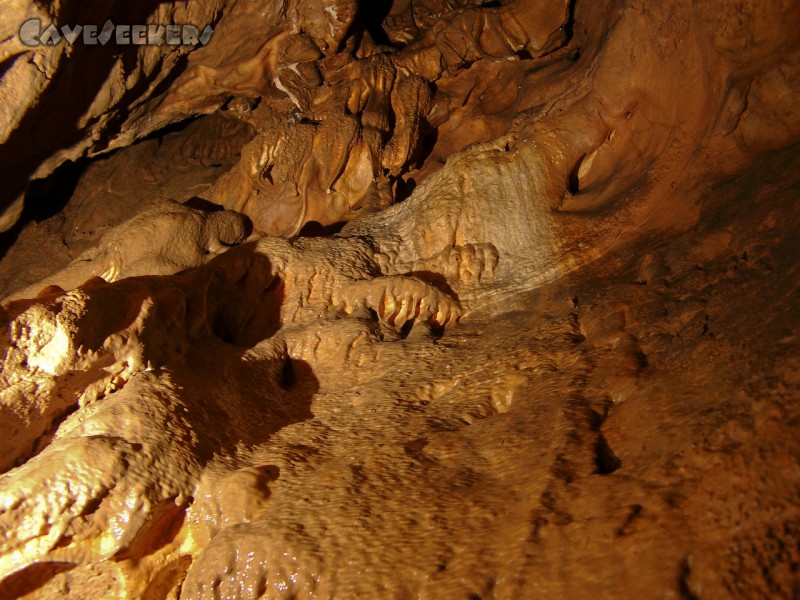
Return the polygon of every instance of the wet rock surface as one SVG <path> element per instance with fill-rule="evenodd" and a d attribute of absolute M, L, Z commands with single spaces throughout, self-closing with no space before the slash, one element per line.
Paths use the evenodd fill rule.
<path fill-rule="evenodd" d="M 4 164 L 8 177 L 0 282 L 3 334 L 0 338 L 0 598 L 793 598 L 800 592 L 798 283 L 800 119 L 796 103 L 800 13 L 790 2 L 447 2 L 204 2 L 103 8 L 110 16 L 214 23 L 214 36 L 206 46 L 130 48 L 117 57 L 107 48 L 20 48 L 13 36 L 0 42 Z M 65 99 L 69 72 L 93 74 L 91 109 Z M 70 109 L 48 117 L 65 135 L 43 137 L 32 124 L 59 99 Z M 3 27 L 9 30 L 43 6 L 15 2 Z M 64 2 L 42 17 L 80 20 L 84 13 Z"/>

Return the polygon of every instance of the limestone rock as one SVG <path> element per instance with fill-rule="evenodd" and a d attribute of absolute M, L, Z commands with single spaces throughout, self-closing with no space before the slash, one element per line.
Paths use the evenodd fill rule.
<path fill-rule="evenodd" d="M 0 598 L 793 598 L 800 587 L 798 304 L 800 109 L 795 101 L 800 53 L 800 10 L 783 0 L 713 0 L 691 3 L 439 0 L 272 2 L 191 0 L 186 3 L 106 5 L 92 17 L 213 23 L 214 35 L 206 46 L 108 48 L 19 45 L 14 19 L 82 21 L 94 4 L 10 2 L 0 49 L 0 151 L 8 176 L 2 220 L 5 253 L 0 263 L 0 357 Z M 77 99 L 68 95 L 75 77 L 87 82 Z"/>

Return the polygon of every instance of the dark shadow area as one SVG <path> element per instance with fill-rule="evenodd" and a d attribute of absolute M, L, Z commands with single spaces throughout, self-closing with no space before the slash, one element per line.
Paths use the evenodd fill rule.
<path fill-rule="evenodd" d="M 175 539 L 184 524 L 188 504 L 176 504 L 176 498 L 170 498 L 161 502 L 153 508 L 147 522 L 123 551 L 117 553 L 113 558 L 118 561 L 125 560 L 138 561 L 162 548 Z"/>
<path fill-rule="evenodd" d="M 430 271 L 412 271 L 414 272 L 407 273 L 407 275 L 421 280 L 449 296 L 457 301 L 460 301 L 458 295 L 452 288 L 443 274 Z"/>
<path fill-rule="evenodd" d="M 150 140 L 156 140 L 160 143 L 162 143 L 165 137 L 173 133 L 180 133 L 184 131 L 199 119 L 202 117 L 199 116 L 194 116 L 182 120 L 159 129 L 137 140 L 136 143 L 138 143 Z"/>
<path fill-rule="evenodd" d="M 412 330 L 415 323 L 414 319 L 409 319 L 411 320 L 405 322 L 401 327 L 399 333 L 401 339 L 406 339 Z"/>
<path fill-rule="evenodd" d="M 217 212 L 225 210 L 223 206 L 202 198 L 195 196 L 183 202 L 183 205 L 190 208 L 201 210 L 208 212 Z"/>
<path fill-rule="evenodd" d="M 119 111 L 115 113 L 109 123 L 104 139 L 98 145 L 98 150 L 104 150 L 116 134 L 121 132 L 121 128 L 130 115 L 129 107 L 135 103 L 141 103 L 141 97 L 157 98 L 167 92 L 188 66 L 188 55 L 180 55 L 168 76 L 158 83 L 148 95 L 147 90 L 152 80 L 143 78 L 131 89 L 126 92 L 119 104 Z M 165 135 L 174 131 L 180 131 L 192 123 L 197 117 L 191 117 L 175 124 L 163 128 L 155 132 L 155 137 L 162 139 Z M 163 72 L 163 56 L 154 72 L 153 77 Z M 135 69 L 137 63 L 133 61 L 130 65 L 126 64 L 124 69 Z"/>
<path fill-rule="evenodd" d="M 572 196 L 577 195 L 581 192 L 580 187 L 580 182 L 579 173 L 582 165 L 587 156 L 583 154 L 570 171 L 568 176 L 567 185 L 567 190 Z"/>
<path fill-rule="evenodd" d="M 57 575 L 76 567 L 73 563 L 59 562 L 46 562 L 29 566 L 6 577 L 0 584 L 0 598 L 12 600 L 31 594 L 40 588 Z"/>
<path fill-rule="evenodd" d="M 76 162 L 69 161 L 57 168 L 48 178 L 32 181 L 25 196 L 25 207 L 23 211 L 23 220 L 40 222 L 54 216 L 63 210 L 74 193 L 80 179 L 84 172 L 91 162 L 89 159 L 81 159 Z"/>
<path fill-rule="evenodd" d="M 265 255 L 255 252 L 253 244 L 245 244 L 226 253 L 211 261 L 208 266 L 214 273 L 207 296 L 209 304 L 206 308 L 211 333 L 227 343 L 239 346 L 250 347 L 273 336 L 281 327 L 280 311 L 285 295 L 284 279 L 272 273 L 272 264 Z M 229 268 L 230 259 L 235 258 L 237 262 L 235 270 Z"/>
<path fill-rule="evenodd" d="M 82 175 L 92 161 L 88 159 L 81 159 L 75 162 L 70 161 L 62 164 L 49 177 L 33 181 L 27 189 L 23 211 L 17 223 L 9 230 L 0 234 L 0 259 L 4 256 L 16 241 L 24 228 L 31 222 L 39 223 L 54 216 L 64 209 L 74 192 Z"/>
<path fill-rule="evenodd" d="M 566 37 L 565 41 L 565 45 L 569 44 L 572 40 L 574 36 L 575 22 L 575 10 L 576 0 L 570 0 L 568 7 L 567 20 L 563 28 Z"/>
<path fill-rule="evenodd" d="M 308 221 L 301 229 L 297 236 L 298 237 L 326 237 L 340 233 L 343 228 L 348 222 L 344 221 L 325 226 L 316 221 Z"/>
<path fill-rule="evenodd" d="M 187 394 L 185 402 L 196 415 L 188 417 L 191 430 L 206 441 L 200 444 L 203 460 L 210 460 L 218 453 L 226 454 L 239 444 L 261 443 L 282 427 L 312 418 L 311 401 L 320 386 L 310 364 L 292 357 L 283 342 L 270 340 L 281 328 L 280 312 L 285 293 L 284 282 L 267 256 L 256 251 L 256 243 L 248 243 L 231 250 L 213 260 L 204 267 L 187 274 L 181 286 L 186 288 L 185 320 L 189 329 L 189 347 L 185 362 L 169 366 L 176 382 Z"/>
<path fill-rule="evenodd" d="M 382 26 L 383 21 L 390 12 L 393 0 L 359 0 L 356 15 L 342 39 L 341 43 L 337 49 L 337 53 L 341 53 L 347 48 L 354 49 L 361 45 L 365 32 L 369 35 L 376 44 L 387 46 L 392 45 Z"/>
<path fill-rule="evenodd" d="M 698 595 L 693 592 L 689 584 L 691 573 L 691 567 L 687 558 L 681 561 L 678 578 L 679 588 L 681 596 L 685 600 L 699 600 Z"/>
<path fill-rule="evenodd" d="M 279 386 L 283 389 L 287 390 L 293 387 L 297 381 L 297 375 L 295 371 L 294 362 L 291 358 L 287 357 L 284 361 L 284 363 L 279 381 Z"/>
<path fill-rule="evenodd" d="M 595 461 L 597 473 L 601 475 L 606 475 L 615 472 L 621 465 L 621 461 L 609 446 L 607 441 L 603 435 L 599 434 L 595 444 Z"/>
<path fill-rule="evenodd" d="M 174 381 L 187 392 L 183 403 L 190 408 L 187 417 L 188 429 L 202 441 L 196 448 L 200 462 L 212 461 L 218 455 L 230 455 L 238 447 L 264 443 L 271 436 L 285 427 L 312 419 L 311 403 L 321 386 L 309 363 L 291 357 L 286 350 L 276 356 L 255 359 L 246 351 L 228 346 L 210 353 L 208 348 L 200 348 L 195 361 L 174 370 Z M 278 472 L 264 472 L 266 481 L 276 480 Z M 205 382 L 203 386 L 196 385 L 199 377 Z"/>
<path fill-rule="evenodd" d="M 393 4 L 393 0 L 360 0 L 358 4 L 357 21 L 360 21 L 365 30 L 369 33 L 375 43 L 382 45 L 391 46 L 392 44 L 382 25 L 389 13 Z"/>
<path fill-rule="evenodd" d="M 82 125 L 81 121 L 120 60 L 126 76 L 134 72 L 138 59 L 139 45 L 117 46 L 113 39 L 105 45 L 85 45 L 80 38 L 72 47 L 70 56 L 65 56 L 35 105 L 28 108 L 18 125 L 0 148 L 0 163 L 4 167 L 5 183 L 0 198 L 0 207 L 7 207 L 17 198 L 24 194 L 33 175 L 42 163 L 59 150 L 71 147 L 78 143 L 95 123 L 96 119 Z M 57 24 L 82 25 L 96 24 L 99 31 L 108 19 L 117 24 L 145 23 L 161 4 L 161 0 L 146 0 L 135 3 L 118 1 L 110 4 L 99 0 L 90 0 L 82 3 L 69 3 L 62 5 Z M 156 78 L 163 76 L 163 64 L 156 67 L 148 77 L 141 78 L 134 87 L 126 91 L 109 114 L 110 120 L 104 128 L 104 137 L 93 147 L 95 152 L 107 148 L 109 141 L 115 137 L 129 114 L 128 106 L 135 100 L 138 104 L 167 89 L 186 67 L 187 60 L 184 55 L 150 95 L 147 91 L 150 85 Z"/>
<path fill-rule="evenodd" d="M 417 185 L 416 181 L 412 176 L 407 179 L 400 178 L 396 179 L 394 189 L 394 203 L 398 203 L 403 201 L 410 197 Z"/>
<path fill-rule="evenodd" d="M 168 590 L 178 586 L 185 576 L 192 562 L 191 556 L 187 555 L 182 555 L 158 570 L 154 575 L 143 594 L 142 600 L 161 600 L 165 597 L 163 590 Z"/>
<path fill-rule="evenodd" d="M 419 124 L 419 136 L 417 144 L 413 154 L 409 159 L 409 163 L 414 165 L 415 169 L 421 169 L 425 162 L 429 157 L 433 151 L 438 141 L 439 133 L 438 129 L 431 124 L 426 118 L 422 117 Z M 435 84 L 430 92 L 435 96 Z"/>
<path fill-rule="evenodd" d="M 13 54 L 1 62 L 0 63 L 0 79 L 13 67 L 17 60 L 23 53 Z"/>

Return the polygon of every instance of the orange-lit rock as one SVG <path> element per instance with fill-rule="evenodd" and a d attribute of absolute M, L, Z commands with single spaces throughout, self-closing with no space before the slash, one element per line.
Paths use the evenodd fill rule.
<path fill-rule="evenodd" d="M 505 2 L 456 1 L 217 3 L 189 0 L 184 16 L 216 23 L 213 42 L 182 57 L 144 47 L 121 62 L 149 84 L 139 97 L 113 95 L 115 77 L 95 87 L 97 119 L 30 152 L 19 144 L 34 116 L 65 93 L 57 75 L 68 67 L 91 71 L 86 52 L 40 51 L 56 76 L 44 87 L 25 83 L 30 50 L 8 63 L 0 89 L 13 90 L 24 117 L 7 123 L 2 156 L 16 156 L 5 228 L 18 219 L 16 199 L 28 188 L 28 208 L 10 234 L 0 268 L 3 334 L 0 338 L 0 598 L 494 598 L 793 597 L 798 591 L 800 520 L 798 305 L 800 110 L 796 105 L 800 12 L 789 1 Z M 41 182 L 64 158 L 119 150 Z M 158 19 L 177 8 L 144 6 L 142 18 Z M 191 124 L 164 131 L 163 126 L 199 114 Z M 64 118 L 85 110 L 73 103 Z"/>

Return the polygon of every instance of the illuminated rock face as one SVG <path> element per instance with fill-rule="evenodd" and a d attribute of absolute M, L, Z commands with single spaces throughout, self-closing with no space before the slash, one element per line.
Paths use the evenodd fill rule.
<path fill-rule="evenodd" d="M 798 593 L 799 482 L 797 280 L 800 111 L 797 107 L 800 11 L 789 2 L 455 2 L 248 2 L 104 6 L 103 18 L 215 25 L 210 44 L 195 48 L 139 47 L 112 58 L 107 49 L 22 48 L 12 36 L 3 39 L 3 155 L 11 167 L 2 228 L 14 226 L 26 186 L 31 210 L 49 198 L 32 183 L 69 158 L 120 150 L 87 166 L 61 212 L 39 223 L 20 221 L 0 267 L 3 290 L 0 400 L 0 598 L 260 598 L 791 597 Z M 96 97 L 69 103 L 63 72 L 89 74 Z M 33 125 L 59 99 L 70 108 L 46 119 L 51 138 Z M 207 114 L 181 129 L 133 143 L 172 122 Z M 42 7 L 12 2 L 9 14 L 23 20 Z M 78 23 L 89 9 L 64 5 L 58 17 Z"/>

